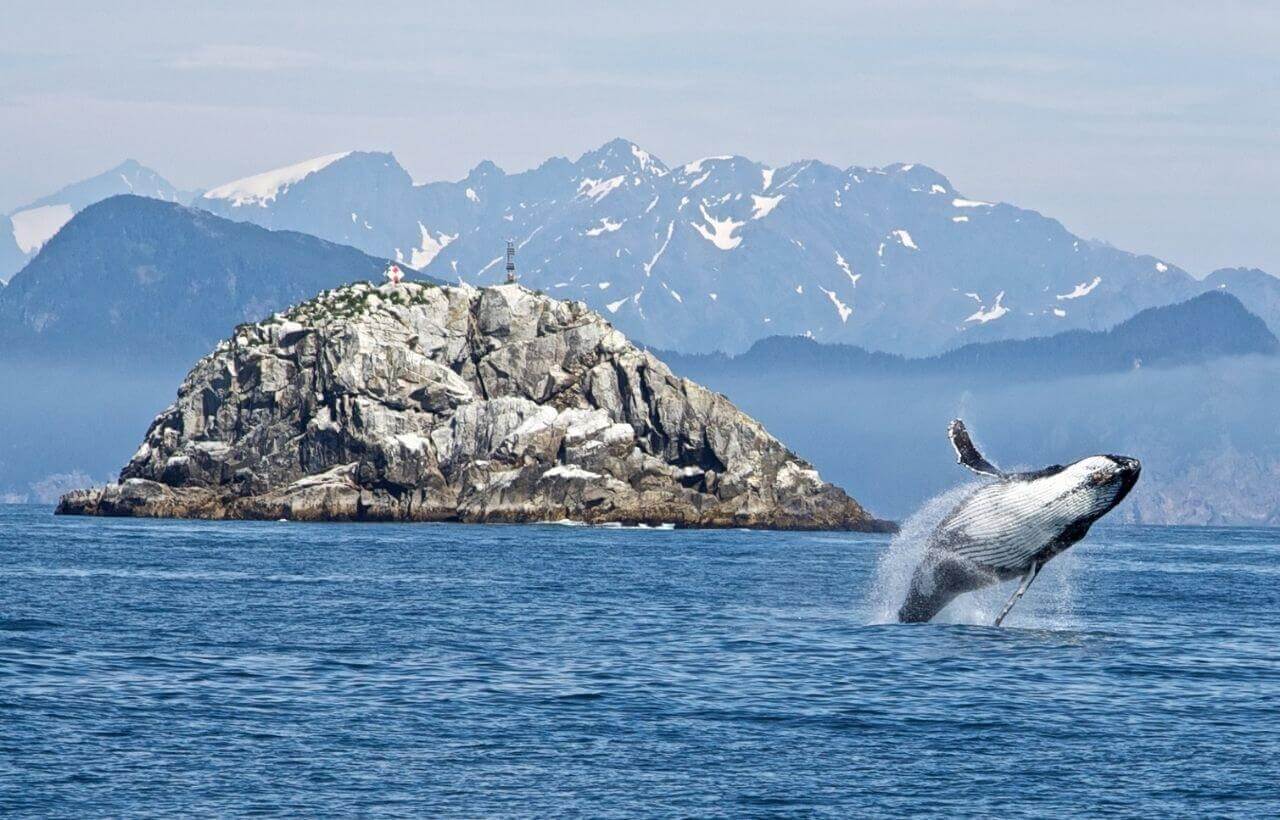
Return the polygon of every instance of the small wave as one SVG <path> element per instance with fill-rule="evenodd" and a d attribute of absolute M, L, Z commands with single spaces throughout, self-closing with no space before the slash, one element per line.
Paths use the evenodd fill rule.
<path fill-rule="evenodd" d="M 676 529 L 675 524 L 668 522 L 656 524 L 639 523 L 634 525 L 629 525 L 618 522 L 606 522 L 598 524 L 590 524 L 586 522 L 564 518 L 559 520 L 539 522 L 543 525 L 573 527 L 589 527 L 602 529 L 651 530 L 669 531 Z"/>
<path fill-rule="evenodd" d="M 203 571 L 179 570 L 27 566 L 0 569 L 0 577 L 36 577 L 66 579 L 84 579 L 107 578 L 124 580 L 170 582 L 309 584 L 407 584 L 446 585 L 471 584 L 482 585 L 515 583 L 499 579 L 468 579 L 445 575 L 411 574 L 338 574 L 258 573 L 246 571 L 216 570 Z"/>
<path fill-rule="evenodd" d="M 61 627 L 59 623 L 33 618 L 16 618 L 8 619 L 0 618 L 0 631 L 7 632 L 31 632 Z"/>

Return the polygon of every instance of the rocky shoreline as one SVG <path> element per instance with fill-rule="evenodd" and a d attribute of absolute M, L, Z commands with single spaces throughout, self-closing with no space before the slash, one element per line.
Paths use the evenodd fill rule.
<path fill-rule="evenodd" d="M 362 282 L 331 291 L 256 325 L 243 325 L 190 371 L 174 403 L 158 416 L 116 484 L 67 494 L 58 505 L 59 514 L 187 518 L 526 523 L 553 521 L 716 527 L 893 531 L 893 523 L 875 518 L 720 395 L 674 375 L 660 360 L 631 344 L 602 317 L 578 302 L 555 300 L 513 284 L 480 289 L 406 282 L 376 287 Z"/>

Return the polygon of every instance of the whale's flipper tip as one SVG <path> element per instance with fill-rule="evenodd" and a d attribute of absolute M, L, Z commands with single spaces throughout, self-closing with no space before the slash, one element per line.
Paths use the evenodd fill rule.
<path fill-rule="evenodd" d="M 987 475 L 1003 479 L 1007 477 L 1005 473 L 985 459 L 973 443 L 963 421 L 959 419 L 953 419 L 948 426 L 948 435 L 956 452 L 958 462 L 978 474 Z"/>
<path fill-rule="evenodd" d="M 1033 560 L 1030 567 L 1025 574 L 1023 579 L 1018 587 L 995 620 L 993 626 L 999 627 L 1017 602 L 1021 599 L 1042 568 L 1042 563 Z"/>

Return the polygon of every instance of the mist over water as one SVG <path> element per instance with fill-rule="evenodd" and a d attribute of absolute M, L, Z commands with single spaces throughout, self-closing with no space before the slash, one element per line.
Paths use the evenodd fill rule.
<path fill-rule="evenodd" d="M 818 469 L 824 478 L 842 487 L 878 516 L 902 520 L 956 481 L 967 478 L 946 438 L 949 420 L 962 417 L 983 454 L 1001 467 L 1038 469 L 1054 463 L 1066 464 L 1093 453 L 1117 453 L 1142 459 L 1143 479 L 1109 521 L 1177 515 L 1212 522 L 1218 514 L 1261 524 L 1276 506 L 1276 483 L 1271 477 L 1280 459 L 1274 408 L 1280 405 L 1280 360 L 1245 358 L 1171 369 L 1145 368 L 1132 372 L 1037 381 L 1003 381 L 997 378 L 878 378 L 852 374 L 773 371 L 747 374 L 691 369 L 686 375 L 727 396 Z"/>

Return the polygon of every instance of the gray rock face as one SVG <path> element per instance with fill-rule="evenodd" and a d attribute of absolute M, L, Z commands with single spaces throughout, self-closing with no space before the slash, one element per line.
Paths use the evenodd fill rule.
<path fill-rule="evenodd" d="M 515 522 L 559 520 L 734 527 L 886 530 L 893 525 L 877 520 L 720 395 L 678 377 L 580 302 L 557 301 L 512 284 L 482 289 L 406 283 L 376 287 L 360 283 L 329 292 L 258 325 L 242 325 L 189 373 L 175 403 L 158 416 L 117 484 L 66 495 L 60 513 L 178 517 Z"/>

